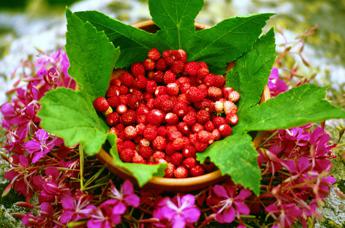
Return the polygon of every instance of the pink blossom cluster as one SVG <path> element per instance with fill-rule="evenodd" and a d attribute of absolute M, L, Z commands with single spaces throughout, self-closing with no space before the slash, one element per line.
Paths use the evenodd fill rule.
<path fill-rule="evenodd" d="M 335 179 L 329 175 L 333 156 L 331 151 L 334 146 L 329 143 L 330 137 L 322 127 L 311 125 L 285 130 L 280 130 L 268 133 L 267 139 L 259 149 L 258 163 L 262 170 L 261 192 L 259 196 L 229 180 L 193 194 L 159 194 L 155 191 L 135 189 L 129 180 L 123 182 L 119 179 L 111 180 L 104 170 L 101 184 L 96 184 L 87 189 L 82 188 L 80 182 L 80 161 L 78 148 L 66 148 L 61 139 L 53 136 L 39 127 L 40 120 L 36 115 L 40 107 L 38 101 L 48 91 L 60 86 L 75 89 L 75 81 L 68 76 L 69 63 L 65 53 L 60 50 L 50 55 L 45 55 L 38 59 L 32 67 L 36 71 L 23 77 L 24 86 L 15 88 L 15 92 L 10 101 L 1 105 L 2 125 L 6 132 L 5 148 L 8 153 L 6 159 L 11 166 L 4 176 L 10 181 L 5 191 L 13 189 L 25 197 L 26 202 L 18 202 L 18 205 L 28 208 L 29 213 L 19 215 L 26 227 L 62 227 L 69 223 L 78 221 L 90 228 L 112 227 L 121 223 L 135 223 L 144 228 L 148 223 L 157 227 L 183 227 L 204 226 L 214 222 L 244 227 L 257 217 L 256 225 L 260 226 L 264 224 L 273 227 L 289 227 L 298 222 L 304 226 L 308 217 L 317 215 L 317 207 L 328 194 Z M 273 69 L 268 83 L 273 97 L 287 90 L 288 86 L 279 78 L 278 69 Z M 96 167 L 87 171 L 96 173 L 99 169 L 100 163 L 87 158 Z"/>

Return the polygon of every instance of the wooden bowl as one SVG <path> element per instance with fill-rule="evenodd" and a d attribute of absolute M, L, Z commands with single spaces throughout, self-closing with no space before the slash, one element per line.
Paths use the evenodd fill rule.
<path fill-rule="evenodd" d="M 173 192 L 188 192 L 205 188 L 222 180 L 226 177 L 222 175 L 220 170 L 217 170 L 210 173 L 205 174 L 201 176 L 196 177 L 180 178 L 182 179 L 174 178 L 154 177 L 143 187 L 146 188 L 158 190 Z M 127 171 L 123 169 L 116 166 L 113 162 L 113 160 L 109 153 L 102 149 L 101 149 L 97 156 L 98 159 L 103 162 L 110 171 L 118 176 L 123 179 L 130 179 L 133 183 L 137 183 L 134 177 Z M 158 27 L 153 23 L 154 22 L 150 20 L 135 24 L 134 26 L 149 32 L 154 32 L 158 30 Z M 270 92 L 267 85 L 264 90 L 261 98 L 261 102 L 267 101 L 270 97 Z M 262 134 L 257 134 L 253 141 L 255 147 L 258 147 L 260 143 L 264 138 Z M 207 28 L 206 25 L 199 24 L 195 24 L 196 29 L 199 30 Z M 114 72 L 113 77 L 117 76 L 116 72 Z"/>

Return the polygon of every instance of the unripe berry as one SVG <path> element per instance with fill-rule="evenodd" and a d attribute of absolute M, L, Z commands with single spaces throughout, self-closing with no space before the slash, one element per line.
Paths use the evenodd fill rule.
<path fill-rule="evenodd" d="M 231 135 L 232 131 L 232 128 L 227 124 L 223 124 L 219 126 L 218 129 L 222 137 L 226 137 L 230 135 Z"/>
<path fill-rule="evenodd" d="M 137 135 L 137 129 L 135 127 L 131 126 L 127 126 L 124 130 L 124 131 L 126 138 L 131 139 L 135 138 Z"/>
<path fill-rule="evenodd" d="M 208 88 L 208 96 L 213 99 L 217 99 L 221 97 L 222 97 L 222 90 L 220 88 L 216 87 L 212 87 L 214 86 Z"/>
<path fill-rule="evenodd" d="M 187 54 L 183 49 L 179 49 L 178 48 L 177 53 L 179 57 L 178 59 L 182 61 L 182 62 L 186 62 L 187 60 Z"/>
<path fill-rule="evenodd" d="M 157 61 L 160 57 L 160 53 L 158 49 L 157 48 L 153 48 L 149 50 L 148 53 L 148 58 L 154 61 Z"/>
<path fill-rule="evenodd" d="M 240 94 L 236 91 L 232 91 L 231 93 L 230 91 L 229 97 L 228 97 L 230 101 L 234 102 L 235 104 L 240 98 Z"/>
<path fill-rule="evenodd" d="M 105 100 L 107 99 L 103 97 L 99 97 L 94 100 L 93 105 L 96 110 L 100 112 L 105 112 L 110 107 L 107 100 Z"/>
<path fill-rule="evenodd" d="M 144 138 L 142 138 L 139 143 L 140 146 L 145 146 L 146 147 L 150 146 L 150 141 Z"/>
<path fill-rule="evenodd" d="M 233 102 L 229 101 L 224 101 L 224 110 L 225 114 L 235 114 L 237 111 L 237 107 Z"/>
<path fill-rule="evenodd" d="M 188 171 L 185 167 L 181 166 L 180 166 L 175 169 L 174 174 L 175 178 L 186 178 L 188 175 Z"/>
<path fill-rule="evenodd" d="M 221 99 L 215 102 L 215 111 L 218 113 L 222 113 L 224 110 L 224 101 Z"/>

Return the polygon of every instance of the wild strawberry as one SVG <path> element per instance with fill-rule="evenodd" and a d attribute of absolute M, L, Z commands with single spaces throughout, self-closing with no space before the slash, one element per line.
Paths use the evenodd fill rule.
<path fill-rule="evenodd" d="M 215 102 L 215 111 L 218 113 L 223 113 L 224 109 L 224 99 L 221 99 Z"/>
<path fill-rule="evenodd" d="M 183 94 L 187 93 L 187 91 L 191 88 L 191 84 L 190 83 L 186 83 L 182 84 L 180 83 L 179 87 L 182 94 L 183 92 Z"/>
<path fill-rule="evenodd" d="M 135 138 L 137 135 L 137 129 L 135 127 L 131 126 L 127 126 L 124 130 L 124 135 L 125 133 L 126 138 L 131 139 Z"/>
<path fill-rule="evenodd" d="M 114 108 L 120 105 L 121 103 L 120 98 L 117 96 L 112 96 L 111 98 L 110 96 L 107 100 L 109 105 Z"/>
<path fill-rule="evenodd" d="M 231 135 L 232 131 L 232 128 L 227 124 L 223 124 L 219 126 L 218 129 L 222 137 L 225 137 Z"/>
<path fill-rule="evenodd" d="M 181 138 L 183 136 L 181 132 L 176 129 L 177 130 L 169 130 L 169 129 L 168 127 L 168 131 L 167 135 L 169 140 L 172 141 L 178 138 Z"/>
<path fill-rule="evenodd" d="M 219 130 L 218 129 L 214 129 L 212 132 L 213 137 L 215 141 L 221 139 L 221 134 Z"/>
<path fill-rule="evenodd" d="M 192 77 L 197 75 L 200 68 L 200 66 L 198 62 L 189 62 L 185 64 L 184 70 L 184 74 L 186 74 L 192 76 Z"/>
<path fill-rule="evenodd" d="M 235 103 L 240 99 L 240 95 L 237 91 L 233 91 L 229 93 L 229 97 L 228 97 L 230 101 L 234 102 Z"/>
<path fill-rule="evenodd" d="M 156 161 L 159 161 L 161 159 L 165 159 L 166 156 L 164 155 L 166 154 L 160 151 L 157 151 L 152 154 L 152 158 Z"/>
<path fill-rule="evenodd" d="M 130 94 L 126 94 L 128 95 L 120 95 L 119 97 L 121 105 L 122 104 L 127 104 L 129 99 Z"/>
<path fill-rule="evenodd" d="M 172 99 L 166 99 L 161 102 L 161 107 L 162 111 L 167 112 L 169 112 L 173 110 L 175 103 Z"/>
<path fill-rule="evenodd" d="M 173 73 L 177 74 L 182 73 L 184 68 L 184 64 L 183 62 L 178 60 L 179 61 L 174 61 L 171 66 L 170 69 Z"/>
<path fill-rule="evenodd" d="M 154 93 L 157 87 L 157 83 L 153 80 L 148 80 L 146 86 L 146 91 L 147 93 L 152 94 Z"/>
<path fill-rule="evenodd" d="M 184 147 L 186 143 L 186 141 L 182 138 L 176 138 L 176 139 L 172 141 L 172 145 L 174 150 L 179 151 L 177 150 L 182 150 Z"/>
<path fill-rule="evenodd" d="M 161 136 L 157 136 L 153 141 L 153 147 L 158 150 L 164 150 L 166 147 L 166 140 L 165 138 Z"/>
<path fill-rule="evenodd" d="M 209 70 L 207 64 L 204 62 L 199 62 L 199 69 L 197 75 L 200 79 L 203 79 L 205 76 L 209 74 Z"/>
<path fill-rule="evenodd" d="M 164 74 L 164 78 L 163 79 L 165 84 L 167 84 L 175 82 L 176 78 L 175 72 L 174 74 L 171 70 L 167 70 Z"/>
<path fill-rule="evenodd" d="M 199 123 L 195 123 L 192 127 L 192 131 L 195 133 L 197 133 L 203 130 L 204 128 L 204 126 Z"/>
<path fill-rule="evenodd" d="M 199 131 L 197 137 L 198 135 L 198 140 L 202 143 L 206 143 L 211 144 L 213 141 L 213 136 L 210 132 L 203 130 L 201 131 Z"/>
<path fill-rule="evenodd" d="M 155 62 L 153 60 L 149 59 L 145 59 L 143 63 L 145 70 L 149 71 L 154 70 L 155 66 Z"/>
<path fill-rule="evenodd" d="M 183 121 L 189 126 L 191 126 L 195 124 L 197 120 L 196 114 L 195 111 L 190 111 L 188 114 L 183 117 Z"/>
<path fill-rule="evenodd" d="M 182 151 L 182 155 L 185 157 L 195 157 L 196 151 L 194 147 L 195 146 L 189 145 L 187 145 Z"/>
<path fill-rule="evenodd" d="M 164 80 L 164 73 L 162 71 L 158 71 L 153 74 L 153 79 L 158 83 L 162 83 Z"/>
<path fill-rule="evenodd" d="M 134 77 L 128 72 L 127 71 L 123 72 L 120 76 L 119 79 L 121 82 L 123 84 L 128 87 L 131 87 L 132 86 L 134 82 Z"/>
<path fill-rule="evenodd" d="M 120 143 L 118 141 L 117 147 L 118 145 L 118 150 L 121 151 L 121 150 L 128 149 L 135 150 L 136 146 L 132 141 L 128 140 L 124 141 Z"/>
<path fill-rule="evenodd" d="M 233 91 L 235 90 L 231 87 L 224 87 L 222 90 L 223 94 L 225 98 L 225 99 L 229 100 L 229 94 Z"/>
<path fill-rule="evenodd" d="M 173 109 L 173 114 L 174 112 L 177 116 L 181 117 L 187 114 L 188 110 L 188 105 L 184 102 L 178 101 L 175 105 L 175 107 Z"/>
<path fill-rule="evenodd" d="M 184 50 L 180 49 L 178 49 L 176 55 L 177 56 L 179 57 L 177 58 L 183 62 L 186 62 L 187 60 L 187 54 Z"/>
<path fill-rule="evenodd" d="M 167 134 L 167 130 L 165 126 L 160 126 L 159 128 L 158 126 L 157 132 L 158 136 L 160 136 L 165 137 Z"/>
<path fill-rule="evenodd" d="M 209 74 L 205 76 L 203 81 L 208 87 L 215 86 L 216 82 L 215 84 L 216 79 L 214 78 L 217 77 L 213 74 Z"/>
<path fill-rule="evenodd" d="M 210 113 L 208 111 L 204 110 L 199 110 L 197 113 L 197 122 L 201 124 L 203 124 L 210 120 Z"/>
<path fill-rule="evenodd" d="M 142 156 L 137 153 L 135 153 L 132 159 L 133 164 L 134 163 L 141 164 L 145 164 L 146 162 Z"/>
<path fill-rule="evenodd" d="M 147 115 L 147 121 L 151 124 L 156 125 L 160 125 L 164 120 L 164 116 L 165 116 L 161 111 L 157 109 L 154 109 L 150 111 Z"/>
<path fill-rule="evenodd" d="M 116 134 L 117 133 L 124 130 L 125 126 L 121 123 L 120 123 L 115 126 L 116 130 Z"/>
<path fill-rule="evenodd" d="M 190 169 L 190 172 L 191 176 L 196 177 L 196 176 L 200 176 L 204 174 L 204 169 L 201 165 L 197 165 L 193 167 Z"/>
<path fill-rule="evenodd" d="M 167 113 L 165 116 L 165 122 L 170 125 L 175 125 L 177 124 L 179 120 L 177 115 L 173 113 L 169 112 L 171 113 Z"/>
<path fill-rule="evenodd" d="M 215 77 L 214 86 L 219 88 L 223 88 L 225 84 L 225 80 L 224 76 L 220 75 L 216 75 Z"/>
<path fill-rule="evenodd" d="M 210 120 L 206 122 L 204 126 L 205 130 L 211 132 L 215 129 L 215 127 L 212 121 L 210 121 Z"/>
<path fill-rule="evenodd" d="M 200 89 L 204 97 L 205 95 L 205 98 L 208 94 L 208 86 L 207 86 L 204 84 L 200 84 L 196 87 L 199 89 Z"/>
<path fill-rule="evenodd" d="M 119 150 L 119 155 L 121 160 L 125 162 L 131 162 L 133 157 L 135 154 L 135 150 L 129 148 L 125 148 L 127 149 Z"/>
<path fill-rule="evenodd" d="M 110 106 L 108 103 L 107 99 L 103 97 L 99 97 L 94 100 L 93 105 L 96 110 L 100 112 L 104 112 L 107 111 Z"/>
<path fill-rule="evenodd" d="M 187 100 L 191 102 L 198 102 L 202 101 L 205 97 L 206 96 L 201 89 L 200 89 L 196 87 L 190 87 L 187 92 L 186 94 L 187 96 Z"/>
<path fill-rule="evenodd" d="M 212 121 L 214 125 L 214 126 L 218 128 L 220 125 L 225 124 L 226 124 L 226 122 L 225 118 L 218 116 L 217 116 L 213 118 Z"/>
<path fill-rule="evenodd" d="M 224 110 L 225 114 L 235 114 L 237 111 L 237 107 L 233 102 L 229 101 L 224 101 Z"/>
<path fill-rule="evenodd" d="M 177 166 L 181 164 L 183 157 L 184 156 L 180 153 L 176 152 L 177 153 L 173 153 L 170 157 L 170 162 L 175 165 Z"/>
<path fill-rule="evenodd" d="M 188 135 L 190 132 L 190 127 L 184 122 L 179 122 L 177 126 L 179 131 L 183 134 L 186 135 Z"/>
<path fill-rule="evenodd" d="M 176 59 L 176 57 L 172 55 L 172 50 L 167 50 L 163 52 L 163 57 L 165 61 L 167 64 L 168 65 L 174 64 L 173 63 Z"/>
<path fill-rule="evenodd" d="M 203 109 L 209 112 L 210 112 L 210 113 L 215 111 L 215 106 L 214 102 L 208 99 L 203 99 L 202 101 L 194 104 L 198 109 Z"/>
<path fill-rule="evenodd" d="M 232 113 L 227 115 L 226 114 L 226 119 L 228 122 L 229 123 L 232 125 L 236 125 L 238 122 L 238 117 L 234 112 L 234 114 Z"/>
<path fill-rule="evenodd" d="M 136 125 L 137 134 L 140 135 L 142 135 L 144 130 L 145 130 L 146 126 L 146 125 L 142 123 L 138 123 L 140 124 Z"/>
<path fill-rule="evenodd" d="M 114 77 L 113 75 L 114 79 L 113 77 L 110 81 L 110 86 L 120 86 L 122 83 L 120 79 L 118 78 L 117 77 L 117 76 L 122 74 L 122 73 L 127 71 L 122 71 L 117 74 L 114 74 L 114 71 L 113 73 Z"/>
<path fill-rule="evenodd" d="M 143 75 L 138 75 L 137 78 L 136 78 L 134 83 L 136 88 L 141 89 L 142 89 L 146 88 L 147 84 L 147 80 L 145 76 Z"/>
<path fill-rule="evenodd" d="M 196 166 L 197 164 L 197 160 L 196 162 L 195 158 L 191 157 L 187 157 L 189 158 L 184 159 L 182 163 L 183 165 L 189 169 L 191 169 L 191 168 Z"/>
<path fill-rule="evenodd" d="M 159 71 L 164 71 L 166 69 L 167 65 L 166 61 L 162 58 L 160 58 L 156 63 L 156 69 Z"/>
<path fill-rule="evenodd" d="M 181 166 L 177 167 L 174 171 L 174 174 L 175 178 L 186 178 L 188 175 L 188 171 L 185 167 Z"/>
<path fill-rule="evenodd" d="M 155 91 L 155 95 L 158 96 L 167 94 L 167 87 L 163 86 L 158 86 Z"/>
<path fill-rule="evenodd" d="M 157 48 L 153 48 L 149 50 L 148 53 L 148 58 L 154 61 L 157 61 L 160 57 L 160 53 L 158 49 Z"/>
<path fill-rule="evenodd" d="M 139 151 L 138 151 L 141 156 L 146 159 L 150 158 L 151 154 L 152 156 L 153 151 L 151 147 L 149 146 L 139 146 Z"/>
<path fill-rule="evenodd" d="M 136 123 L 136 115 L 135 111 L 131 110 L 128 110 L 128 111 L 124 113 L 121 117 L 121 120 L 123 124 L 128 125 L 132 125 Z"/>
<path fill-rule="evenodd" d="M 146 146 L 146 147 L 150 146 L 150 141 L 144 138 L 142 138 L 141 140 L 140 138 L 139 145 L 140 146 Z"/>
<path fill-rule="evenodd" d="M 144 138 L 145 138 L 150 141 L 154 140 L 156 138 L 157 134 L 157 127 L 153 125 L 147 125 L 147 126 L 143 133 Z"/>
<path fill-rule="evenodd" d="M 131 65 L 131 71 L 134 76 L 137 77 L 140 75 L 142 76 L 145 75 L 145 69 L 143 64 L 141 63 L 135 63 Z"/>
<path fill-rule="evenodd" d="M 171 96 L 177 96 L 179 92 L 179 88 L 178 84 L 173 82 L 174 83 L 171 83 L 167 84 L 167 94 L 169 94 Z"/>
<path fill-rule="evenodd" d="M 109 114 L 106 117 L 106 121 L 109 126 L 114 126 L 119 122 L 120 118 L 118 114 L 119 113 L 114 112 Z"/>
<path fill-rule="evenodd" d="M 190 79 L 187 77 L 181 77 L 177 79 L 177 83 L 180 85 L 185 84 L 190 84 Z"/>
<path fill-rule="evenodd" d="M 165 177 L 168 178 L 173 178 L 174 176 L 175 167 L 172 163 L 168 163 L 167 166 L 167 168 L 165 170 Z"/>
<path fill-rule="evenodd" d="M 208 88 L 208 96 L 213 99 L 217 99 L 221 97 L 222 97 L 222 91 L 221 89 L 217 87 L 212 86 Z"/>
<path fill-rule="evenodd" d="M 194 145 L 197 152 L 203 152 L 207 148 L 209 144 L 207 143 L 196 142 Z"/>
<path fill-rule="evenodd" d="M 189 135 L 189 139 L 192 144 L 195 144 L 197 141 L 197 134 L 195 133 L 193 133 Z"/>

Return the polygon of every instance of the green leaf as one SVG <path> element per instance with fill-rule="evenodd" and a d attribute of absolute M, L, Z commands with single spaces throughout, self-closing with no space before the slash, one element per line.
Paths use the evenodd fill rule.
<path fill-rule="evenodd" d="M 59 88 L 48 92 L 45 95 L 40 101 L 41 108 L 38 115 L 41 119 L 40 126 L 49 132 L 64 139 L 65 145 L 69 147 L 73 147 L 77 144 L 82 144 L 87 155 L 93 155 L 97 153 L 106 139 L 108 127 L 100 117 L 97 114 L 88 96 L 85 96 L 79 92 L 64 88 Z"/>
<path fill-rule="evenodd" d="M 194 24 L 194 20 L 197 15 L 201 9 L 203 5 L 203 0 L 150 0 L 149 5 L 150 13 L 155 23 L 160 29 L 157 33 L 158 38 L 166 43 L 168 48 L 173 49 L 185 48 L 187 43 L 192 37 L 195 30 Z"/>
<path fill-rule="evenodd" d="M 201 153 L 197 153 L 197 160 L 203 163 L 207 157 L 219 168 L 223 175 L 227 174 L 231 176 L 231 178 L 234 182 L 250 189 L 257 195 L 260 193 L 260 186 L 261 172 L 257 162 L 258 153 L 257 153 L 252 142 L 252 138 L 247 134 L 235 134 L 222 140 L 216 142 L 211 145 L 205 152 Z"/>
<path fill-rule="evenodd" d="M 265 26 L 266 22 L 272 14 L 259 14 L 248 17 L 237 17 L 228 19 L 221 22 L 209 29 L 201 30 L 196 32 L 193 39 L 188 43 L 188 51 L 190 60 L 195 61 L 204 61 L 209 64 L 212 72 L 224 74 L 228 63 L 235 60 L 251 48 L 261 33 L 264 26 Z"/>
<path fill-rule="evenodd" d="M 241 120 L 236 128 L 248 131 L 256 131 L 280 129 L 285 129 L 302 125 L 314 122 L 320 122 L 328 119 L 345 118 L 345 111 L 332 105 L 325 99 L 326 95 L 326 89 L 318 87 L 314 85 L 308 84 L 292 89 L 273 98 L 260 105 L 251 108 L 242 113 Z"/>
<path fill-rule="evenodd" d="M 259 103 L 264 88 L 267 84 L 269 75 L 276 56 L 275 49 L 275 42 L 273 28 L 268 33 L 260 38 L 254 45 L 252 49 L 239 59 L 236 62 L 235 66 L 227 75 L 227 86 L 231 86 L 241 94 L 241 98 L 239 102 L 239 114 L 240 116 L 242 111 L 255 105 Z"/>
<path fill-rule="evenodd" d="M 116 137 L 117 136 L 113 135 L 109 137 L 108 138 L 112 146 L 110 153 L 112 155 L 114 164 L 118 167 L 125 169 L 127 171 L 135 177 L 140 187 L 144 186 L 153 176 L 164 176 L 167 165 L 162 163 L 161 164 L 153 165 L 140 164 L 132 163 L 126 163 L 122 161 L 119 157 L 116 144 Z"/>
<path fill-rule="evenodd" d="M 66 15 L 67 19 L 66 50 L 69 58 L 70 64 L 69 74 L 76 80 L 81 91 L 86 94 L 92 99 L 105 94 L 108 87 L 112 71 L 119 56 L 119 49 L 115 48 L 103 31 L 98 31 L 88 22 L 84 22 L 77 16 L 67 9 Z"/>
<path fill-rule="evenodd" d="M 104 31 L 105 33 L 112 42 L 120 47 L 121 51 L 120 57 L 115 66 L 118 68 L 126 67 L 135 62 L 143 61 L 147 55 L 148 50 L 154 47 L 162 49 L 161 42 L 157 38 L 155 34 L 147 32 L 143 30 L 138 29 L 129 25 L 124 24 L 101 13 L 96 11 L 82 11 L 75 14 L 83 20 L 90 22 L 96 29 L 100 31 Z"/>

